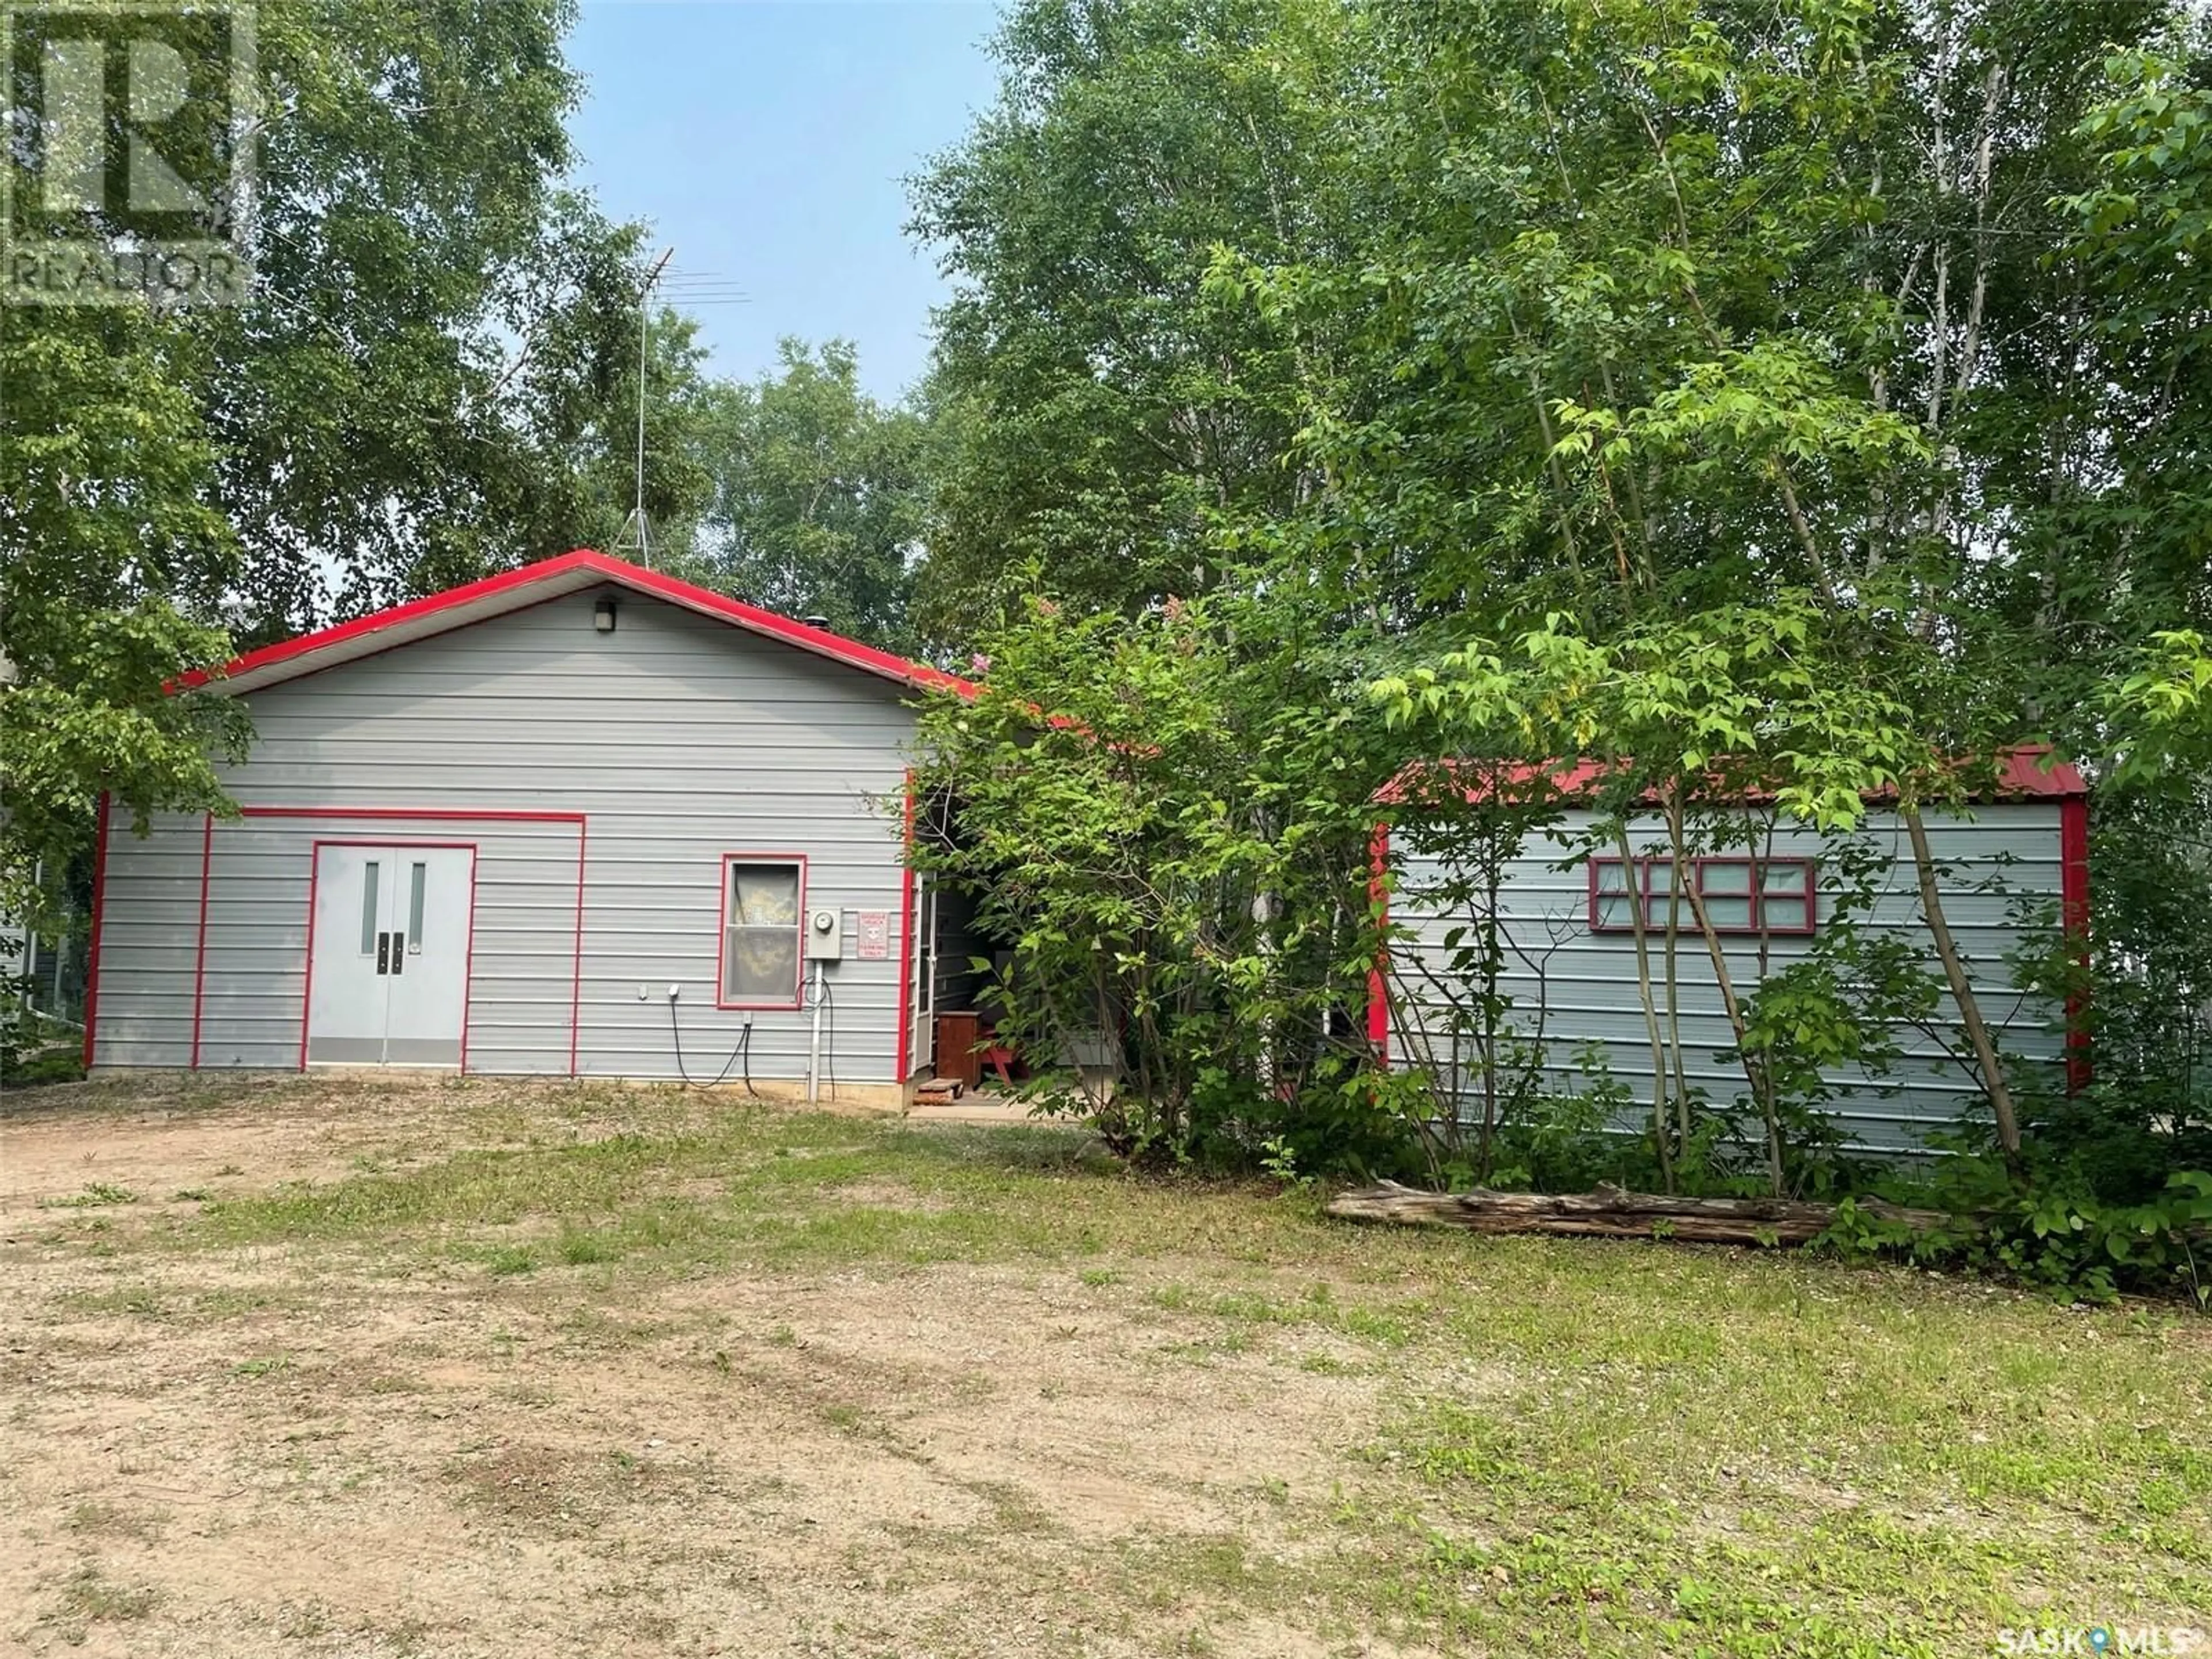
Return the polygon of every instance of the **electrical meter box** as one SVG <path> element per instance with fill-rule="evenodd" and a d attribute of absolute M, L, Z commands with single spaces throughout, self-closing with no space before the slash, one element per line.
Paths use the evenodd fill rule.
<path fill-rule="evenodd" d="M 824 908 L 812 910 L 808 916 L 805 952 L 806 959 L 811 961 L 837 961 L 842 959 L 842 930 L 841 912 L 834 908 Z"/>

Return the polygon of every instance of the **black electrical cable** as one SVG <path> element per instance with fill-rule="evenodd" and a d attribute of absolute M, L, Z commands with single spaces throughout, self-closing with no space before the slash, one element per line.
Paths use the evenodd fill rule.
<path fill-rule="evenodd" d="M 749 1094 L 755 1094 L 750 1077 L 749 1048 L 752 1028 L 750 1023 L 742 1030 L 738 1043 L 716 1078 L 711 1083 L 702 1084 L 690 1077 L 683 1053 L 679 1024 L 677 1014 L 677 999 L 672 996 L 667 1000 L 676 1057 L 680 1078 L 689 1086 L 704 1089 L 716 1087 L 725 1081 L 732 1070 L 743 1058 L 744 1064 L 744 1081 Z"/>

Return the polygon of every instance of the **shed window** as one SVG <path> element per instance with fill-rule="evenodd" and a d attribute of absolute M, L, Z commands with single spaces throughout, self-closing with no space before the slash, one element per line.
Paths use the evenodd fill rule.
<path fill-rule="evenodd" d="M 724 860 L 720 981 L 720 1003 L 726 1006 L 797 1006 L 799 1000 L 800 930 L 804 862 L 797 860 L 763 860 L 732 854 Z"/>
<path fill-rule="evenodd" d="M 1674 860 L 1667 856 L 1638 858 L 1632 867 L 1619 858 L 1594 858 L 1589 864 L 1589 924 L 1596 933 L 1631 933 L 1636 917 L 1631 905 L 1641 900 L 1646 928 L 1663 929 L 1672 900 L 1679 894 L 1680 927 L 1693 930 L 1696 925 L 1687 884 L 1692 883 L 1717 934 L 1811 935 L 1817 914 L 1814 860 L 1801 858 L 1711 857 L 1693 859 L 1687 863 L 1687 883 L 1678 887 Z"/>

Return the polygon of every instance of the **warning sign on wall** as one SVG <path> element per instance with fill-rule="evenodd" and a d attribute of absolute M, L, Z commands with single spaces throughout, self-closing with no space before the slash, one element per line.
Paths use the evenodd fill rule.
<path fill-rule="evenodd" d="M 862 911 L 857 914 L 857 957 L 863 959 L 883 959 L 888 956 L 888 912 Z"/>

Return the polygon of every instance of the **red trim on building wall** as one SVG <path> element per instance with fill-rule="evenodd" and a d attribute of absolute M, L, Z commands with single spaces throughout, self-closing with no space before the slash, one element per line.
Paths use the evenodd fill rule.
<path fill-rule="evenodd" d="M 240 816 L 249 818 L 333 818 L 380 822 L 573 823 L 578 836 L 577 889 L 573 964 L 569 1075 L 575 1076 L 580 1035 L 587 816 L 582 812 L 540 810 L 296 806 L 240 806 Z M 313 901 L 321 842 L 318 840 L 311 862 L 308 927 L 299 1070 L 307 1069 L 307 1028 L 312 994 L 314 932 Z M 476 902 L 476 865 L 481 861 L 480 848 L 471 863 L 470 972 L 472 977 L 472 952 Z M 443 843 L 377 841 L 354 844 L 392 845 L 447 845 Z M 466 1039 L 465 1025 L 462 1064 L 465 1066 Z"/>
<path fill-rule="evenodd" d="M 2075 961 L 2081 966 L 2085 988 L 2090 959 L 2091 923 L 2088 801 L 2079 796 L 2060 801 L 2062 923 Z M 2091 1082 L 2092 1040 L 2087 1025 L 2088 1005 L 2087 989 L 2076 989 L 2067 1000 L 2066 1077 L 2069 1094 L 2080 1094 Z"/>
<path fill-rule="evenodd" d="M 298 1069 L 304 1073 L 307 1069 L 312 994 L 315 954 L 316 913 L 319 877 L 319 860 L 322 844 L 319 841 L 311 842 L 310 885 L 307 901 L 307 940 Z"/>
<path fill-rule="evenodd" d="M 449 850 L 476 850 L 480 843 L 474 842 L 450 841 L 432 841 L 362 836 L 359 837 L 317 837 L 315 845 L 350 846 L 377 848 L 409 847 Z"/>
<path fill-rule="evenodd" d="M 571 1037 L 569 1051 L 568 1074 L 572 1079 L 579 1075 L 581 974 L 585 922 L 586 854 L 588 821 L 583 815 L 577 816 L 577 884 L 572 969 Z"/>
<path fill-rule="evenodd" d="M 1387 945 L 1378 950 L 1376 961 L 1370 974 L 1367 1033 L 1379 1066 L 1388 1067 L 1389 1060 L 1389 1013 L 1387 980 L 1389 953 Z M 1388 865 L 1390 825 L 1386 822 L 1377 824 L 1370 839 L 1370 902 L 1376 906 L 1377 927 L 1387 927 L 1389 913 Z"/>
<path fill-rule="evenodd" d="M 481 852 L 471 843 L 468 933 L 465 952 L 465 999 L 457 1070 L 460 1075 L 466 1076 L 473 981 L 473 953 L 478 898 L 478 871 L 481 862 Z M 574 1020 L 580 987 L 572 987 L 572 1050 L 574 1046 Z M 576 966 L 580 968 L 580 939 L 576 955 Z M 585 827 L 579 825 L 580 844 Z M 571 1075 L 574 1073 L 573 1056 Z"/>
<path fill-rule="evenodd" d="M 900 931 L 899 1006 L 896 1041 L 896 1081 L 902 1086 L 908 1079 L 912 1042 L 914 957 L 913 928 L 915 903 L 915 880 L 912 860 L 915 822 L 915 775 L 910 766 L 905 773 L 902 871 L 902 916 Z"/>
<path fill-rule="evenodd" d="M 173 682 L 171 690 L 188 690 L 287 664 L 408 623 L 433 617 L 580 571 L 747 629 L 830 659 L 917 688 L 939 689 L 972 698 L 976 689 L 970 682 L 827 630 L 783 617 L 589 549 L 580 550 L 386 609 L 367 617 L 247 653 L 218 671 L 191 671 Z M 456 617 L 456 628 L 476 619 Z"/>
<path fill-rule="evenodd" d="M 110 830 L 111 796 L 103 790 L 96 808 L 96 843 L 92 899 L 92 910 L 87 969 L 82 1063 L 88 1073 L 94 1065 L 101 943 L 104 920 L 105 872 Z"/>
<path fill-rule="evenodd" d="M 195 957 L 194 993 L 189 1068 L 196 1072 L 200 1066 L 204 1005 L 208 916 L 214 819 L 211 812 L 204 814 L 203 854 L 200 872 L 200 887 Z"/>
<path fill-rule="evenodd" d="M 716 1010 L 780 1012 L 795 1011 L 803 1007 L 806 960 L 805 951 L 811 921 L 806 902 L 810 872 L 808 855 L 798 852 L 726 851 L 720 856 L 720 889 L 716 938 L 717 955 L 714 984 Z M 795 980 L 790 1001 L 732 1001 L 724 1000 L 730 872 L 732 864 L 793 865 L 799 871 L 795 927 Z"/>

